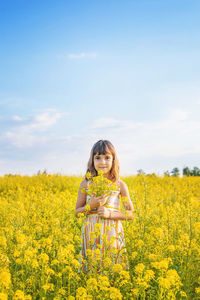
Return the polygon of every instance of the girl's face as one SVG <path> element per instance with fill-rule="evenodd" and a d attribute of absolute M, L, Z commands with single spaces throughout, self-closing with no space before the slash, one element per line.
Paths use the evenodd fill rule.
<path fill-rule="evenodd" d="M 105 177 L 106 176 L 109 174 L 109 173 L 112 167 L 113 157 L 111 153 L 106 153 L 105 155 L 103 154 L 98 154 L 98 153 L 94 155 L 94 166 L 96 170 L 97 171 L 102 170 Z"/>

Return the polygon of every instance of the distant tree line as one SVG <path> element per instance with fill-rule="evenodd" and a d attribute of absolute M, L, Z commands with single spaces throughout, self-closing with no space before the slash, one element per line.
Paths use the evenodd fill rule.
<path fill-rule="evenodd" d="M 182 169 L 182 175 L 185 176 L 200 176 L 200 169 L 197 167 L 193 167 L 193 169 L 188 168 L 190 167 L 187 167 L 187 166 Z M 176 177 L 180 176 L 180 172 L 179 168 L 175 167 L 175 169 L 174 167 L 170 173 L 168 170 L 164 172 L 164 175 L 167 176 L 172 176 Z M 137 171 L 138 175 L 141 174 L 145 174 L 145 172 L 141 169 L 140 169 Z M 155 175 L 157 174 L 153 173 L 151 174 L 155 174 Z"/>
<path fill-rule="evenodd" d="M 37 175 L 42 175 L 40 174 L 44 175 L 48 175 L 47 169 L 44 169 L 43 173 L 41 170 L 38 170 Z"/>
<path fill-rule="evenodd" d="M 187 176 L 200 176 L 200 169 L 197 167 L 193 167 L 193 169 L 191 169 L 187 166 L 182 169 L 182 175 Z M 175 167 L 175 169 L 174 167 L 170 173 L 168 170 L 164 172 L 164 175 L 167 176 L 172 176 L 176 177 L 180 176 L 180 172 L 179 168 Z M 143 169 L 139 169 L 138 171 L 137 169 L 137 174 L 150 175 L 157 175 L 154 173 L 146 174 L 144 170 Z M 44 171 L 39 170 L 37 173 L 37 175 L 41 175 L 42 174 L 44 175 L 48 175 L 47 169 L 44 169 Z"/>
<path fill-rule="evenodd" d="M 200 169 L 197 167 L 193 167 L 193 169 L 190 169 L 190 168 L 186 166 L 186 168 L 185 166 L 182 170 L 182 175 L 187 176 L 200 176 Z M 171 172 L 172 176 L 180 176 L 180 172 L 178 168 L 176 166 Z"/>

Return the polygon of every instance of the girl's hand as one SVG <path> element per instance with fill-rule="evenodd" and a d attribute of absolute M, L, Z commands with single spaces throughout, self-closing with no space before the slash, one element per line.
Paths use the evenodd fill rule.
<path fill-rule="evenodd" d="M 100 207 L 97 209 L 98 215 L 99 216 L 106 219 L 110 217 L 110 210 L 108 208 L 101 206 L 103 207 Z"/>
<path fill-rule="evenodd" d="M 108 196 L 106 193 L 105 195 L 97 197 L 96 198 L 94 194 L 91 199 L 89 205 L 90 203 L 91 209 L 96 208 L 98 208 L 104 205 L 107 201 L 107 196 Z"/>

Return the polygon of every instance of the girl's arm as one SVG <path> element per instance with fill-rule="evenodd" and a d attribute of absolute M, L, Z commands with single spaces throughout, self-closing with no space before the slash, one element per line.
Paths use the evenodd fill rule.
<path fill-rule="evenodd" d="M 126 218 L 130 220 L 134 219 L 133 218 L 133 213 L 134 209 L 132 201 L 131 201 L 129 192 L 128 187 L 126 183 L 124 181 L 120 180 L 120 192 L 125 210 L 126 210 L 127 216 L 125 216 L 123 212 L 119 212 L 122 213 L 124 215 L 124 219 L 126 219 Z M 114 218 L 116 216 L 113 216 L 113 220 Z M 125 198 L 123 199 L 123 196 Z M 111 215 L 113 213 L 112 211 Z M 123 200 L 124 200 L 125 200 L 124 202 Z M 111 217 L 112 219 L 112 216 Z"/>
<path fill-rule="evenodd" d="M 81 191 L 82 189 L 87 187 L 87 181 L 85 180 L 83 180 L 80 185 L 78 193 L 76 205 L 76 209 L 75 216 L 78 217 L 78 213 L 84 213 L 86 212 L 85 208 L 86 204 L 86 193 L 82 193 Z"/>
<path fill-rule="evenodd" d="M 123 205 L 126 210 L 130 211 L 134 211 L 133 203 L 132 202 L 130 198 L 128 187 L 126 183 L 121 180 L 120 181 L 120 191 L 121 197 L 125 197 L 126 201 L 123 202 Z"/>

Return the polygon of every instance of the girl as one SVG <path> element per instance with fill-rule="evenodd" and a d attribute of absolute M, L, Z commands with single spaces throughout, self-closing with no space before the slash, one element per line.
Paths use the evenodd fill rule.
<path fill-rule="evenodd" d="M 118 253 L 123 246 L 124 252 L 126 252 L 123 227 L 120 221 L 126 218 L 130 220 L 133 219 L 133 205 L 129 195 L 128 187 L 119 177 L 119 165 L 115 149 L 111 142 L 107 140 L 99 140 L 92 148 L 89 159 L 87 172 L 90 172 L 93 177 L 98 175 L 97 171 L 102 170 L 104 177 L 116 183 L 118 187 L 118 191 L 113 191 L 107 200 L 106 195 L 98 197 L 92 196 L 86 196 L 86 194 L 81 192 L 83 188 L 87 189 L 89 182 L 86 176 L 84 180 L 81 182 L 78 194 L 76 206 L 76 216 L 77 218 L 79 213 L 84 213 L 86 216 L 85 222 L 82 228 L 82 242 L 80 254 L 84 260 L 87 260 L 86 250 L 91 249 L 90 244 L 90 233 L 95 231 L 95 224 L 99 223 L 101 228 L 100 231 L 100 237 L 98 237 L 93 245 L 92 251 L 100 247 L 101 257 L 103 257 L 104 244 L 102 238 L 101 239 L 102 234 L 107 232 L 108 241 L 110 241 L 111 237 L 115 237 L 115 241 L 112 247 L 115 247 L 118 251 Z M 127 211 L 127 217 L 119 209 L 120 194 L 122 197 L 126 197 L 127 201 L 122 203 Z M 88 268 L 87 264 L 83 262 L 82 269 L 84 273 Z M 119 257 L 117 261 L 115 258 L 115 263 L 121 263 L 123 259 Z M 90 209 L 89 213 L 85 206 L 89 204 Z M 101 260 L 102 266 L 103 264 L 103 260 Z M 128 268 L 127 262 L 126 267 Z M 110 231 L 106 230 L 110 229 Z"/>

